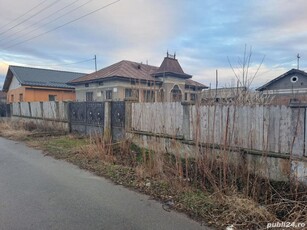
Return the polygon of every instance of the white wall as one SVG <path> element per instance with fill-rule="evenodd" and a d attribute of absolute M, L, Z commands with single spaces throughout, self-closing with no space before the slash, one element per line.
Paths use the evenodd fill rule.
<path fill-rule="evenodd" d="M 20 83 L 15 76 L 13 76 L 9 89 L 10 90 L 12 90 L 20 87 L 22 85 Z"/>

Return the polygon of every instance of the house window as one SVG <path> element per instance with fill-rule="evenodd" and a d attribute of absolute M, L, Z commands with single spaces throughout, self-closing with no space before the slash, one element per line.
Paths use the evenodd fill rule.
<path fill-rule="evenodd" d="M 112 98 L 112 90 L 107 90 L 106 93 L 106 98 L 107 100 L 111 100 Z"/>
<path fill-rule="evenodd" d="M 56 101 L 57 100 L 57 96 L 55 95 L 49 95 L 49 101 Z"/>
<path fill-rule="evenodd" d="M 99 82 L 99 86 L 103 86 L 105 84 L 103 82 Z"/>
<path fill-rule="evenodd" d="M 19 101 L 22 102 L 23 102 L 23 94 L 19 94 Z"/>
<path fill-rule="evenodd" d="M 188 94 L 186 92 L 185 95 L 185 99 L 183 100 L 187 101 L 188 100 L 187 97 L 188 99 Z"/>
<path fill-rule="evenodd" d="M 125 98 L 131 98 L 138 99 L 139 97 L 139 91 L 135 89 L 125 89 Z"/>
<path fill-rule="evenodd" d="M 85 87 L 89 87 L 89 83 L 87 83 L 86 82 Z"/>
<path fill-rule="evenodd" d="M 144 90 L 144 102 L 155 102 L 155 92 L 152 90 Z"/>
<path fill-rule="evenodd" d="M 14 102 L 14 95 L 12 93 L 11 98 L 11 102 Z"/>
<path fill-rule="evenodd" d="M 125 98 L 131 98 L 132 96 L 132 89 L 125 89 Z"/>
<path fill-rule="evenodd" d="M 93 101 L 93 92 L 86 92 L 86 101 L 90 101 L 88 102 Z"/>
<path fill-rule="evenodd" d="M 190 99 L 191 101 L 195 101 L 196 99 L 196 94 L 195 93 L 191 93 L 190 95 Z"/>
<path fill-rule="evenodd" d="M 182 99 L 182 94 L 180 88 L 179 89 L 178 85 L 175 85 L 171 91 L 171 97 L 173 102 L 180 102 Z"/>

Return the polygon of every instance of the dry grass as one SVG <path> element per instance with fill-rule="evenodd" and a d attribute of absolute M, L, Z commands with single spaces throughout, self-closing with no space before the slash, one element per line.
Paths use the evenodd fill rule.
<path fill-rule="evenodd" d="M 23 124 L 18 123 L 5 120 L 0 120 L 0 136 L 8 138 L 22 141 L 22 140 L 26 140 L 27 138 L 31 133 L 30 131 L 25 129 L 23 125 Z"/>
<path fill-rule="evenodd" d="M 118 143 L 113 144 L 108 141 L 104 143 L 101 139 L 98 141 L 91 142 L 92 147 L 82 147 L 82 154 L 89 158 L 93 158 L 93 153 L 99 151 L 99 155 L 94 155 L 102 164 L 115 165 L 131 169 L 127 171 L 131 174 L 130 175 L 118 173 L 120 176 L 111 175 L 111 178 L 125 185 L 133 187 L 166 203 L 172 202 L 171 208 L 186 212 L 192 217 L 210 224 L 222 229 L 226 226 L 232 225 L 239 229 L 258 229 L 265 228 L 268 222 L 287 221 L 303 221 L 306 215 L 306 193 L 298 194 L 295 200 L 290 200 L 289 192 L 285 190 L 290 188 L 290 184 L 272 184 L 271 182 L 249 174 L 246 168 L 241 167 L 236 169 L 231 167 L 226 158 L 222 158 L 217 161 L 206 158 L 200 158 L 196 160 L 192 158 L 183 158 L 179 148 L 176 154 L 170 154 L 161 152 L 159 145 L 151 145 L 151 149 L 143 149 L 138 147 L 128 140 Z M 275 190 L 283 189 L 285 194 L 277 194 Z M 226 169 L 227 177 L 223 176 Z M 280 210 L 284 210 L 282 215 Z M 117 179 L 122 177 L 125 179 Z M 287 201 L 284 197 L 288 197 Z"/>

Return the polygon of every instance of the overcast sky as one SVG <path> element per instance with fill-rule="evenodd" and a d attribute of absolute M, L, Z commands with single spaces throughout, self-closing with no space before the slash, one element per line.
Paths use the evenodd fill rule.
<path fill-rule="evenodd" d="M 307 7 L 307 2 L 302 0 L 235 0 L 226 0 L 222 1 L 210 0 L 121 0 L 105 8 L 100 9 L 116 0 L 29 0 L 25 1 L 15 0 L 6 1 L 0 0 L 0 86 L 2 86 L 9 65 L 20 65 L 64 70 L 89 73 L 94 71 L 95 67 L 93 57 L 97 55 L 98 70 L 121 60 L 129 60 L 159 66 L 167 52 L 172 53 L 176 52 L 176 56 L 185 72 L 193 75 L 193 79 L 208 85 L 215 86 L 215 73 L 217 68 L 219 77 L 219 86 L 236 86 L 236 78 L 229 64 L 240 73 L 240 65 L 246 44 L 248 51 L 252 46 L 252 52 L 250 68 L 250 78 L 254 74 L 265 55 L 264 60 L 252 86 L 257 87 L 287 71 L 293 68 L 297 68 L 296 54 L 300 54 L 300 69 L 307 70 L 307 15 L 305 11 Z M 65 24 L 81 17 L 81 19 L 69 24 Z M 86 17 L 84 16 L 96 10 L 96 12 Z M 77 64 L 71 63 L 82 62 Z"/>

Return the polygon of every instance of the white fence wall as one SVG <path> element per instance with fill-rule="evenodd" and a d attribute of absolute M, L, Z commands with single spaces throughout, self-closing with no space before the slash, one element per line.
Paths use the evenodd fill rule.
<path fill-rule="evenodd" d="M 42 119 L 46 119 L 58 121 L 68 121 L 68 103 L 66 102 L 61 102 L 50 101 L 46 102 L 27 102 L 13 103 L 12 108 L 13 109 L 12 114 L 14 116 L 18 116 L 30 118 Z"/>
<path fill-rule="evenodd" d="M 30 103 L 31 107 L 31 112 L 33 117 L 43 117 L 42 113 L 41 104 L 40 102 L 32 102 Z"/>
<path fill-rule="evenodd" d="M 13 103 L 12 107 L 12 111 L 11 112 L 13 116 L 16 115 L 16 116 L 20 116 L 20 105 L 17 103 Z"/>

